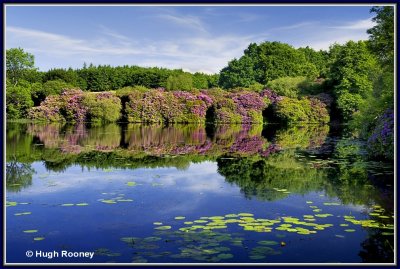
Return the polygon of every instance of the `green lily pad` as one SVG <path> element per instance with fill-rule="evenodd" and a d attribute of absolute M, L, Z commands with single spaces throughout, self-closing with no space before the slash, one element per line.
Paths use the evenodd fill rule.
<path fill-rule="evenodd" d="M 116 201 L 112 200 L 101 200 L 101 202 L 108 204 L 116 204 Z"/>
<path fill-rule="evenodd" d="M 250 217 L 255 216 L 253 214 L 249 213 L 239 213 L 238 216 L 245 217 Z"/>
<path fill-rule="evenodd" d="M 229 259 L 233 258 L 233 255 L 228 253 L 221 253 L 223 254 L 219 254 L 217 257 L 217 258 L 222 259 Z"/>
<path fill-rule="evenodd" d="M 168 230 L 172 228 L 171 226 L 157 226 L 159 227 L 155 227 L 154 229 L 161 230 Z"/>
<path fill-rule="evenodd" d="M 69 206 L 73 206 L 75 205 L 71 203 L 68 203 L 60 205 L 65 207 Z"/>
<path fill-rule="evenodd" d="M 346 229 L 343 231 L 348 232 L 355 232 L 355 229 Z"/>
<path fill-rule="evenodd" d="M 44 237 L 34 237 L 33 240 L 36 241 L 41 241 L 45 239 Z"/>
<path fill-rule="evenodd" d="M 76 206 L 87 206 L 90 204 L 86 203 L 80 203 L 76 204 Z"/>
<path fill-rule="evenodd" d="M 27 233 L 36 233 L 39 231 L 37 230 L 31 229 L 33 230 L 25 230 L 22 232 Z"/>
<path fill-rule="evenodd" d="M 261 240 L 263 241 L 258 241 L 257 243 L 261 245 L 271 246 L 272 245 L 278 245 L 279 243 L 275 241 Z"/>
<path fill-rule="evenodd" d="M 117 200 L 117 202 L 133 202 L 133 200 L 131 199 L 121 199 Z"/>
<path fill-rule="evenodd" d="M 267 257 L 263 255 L 252 255 L 248 257 L 251 258 L 249 259 L 256 260 L 265 259 Z"/>
<path fill-rule="evenodd" d="M 126 185 L 129 186 L 135 186 L 138 184 L 135 182 L 129 181 L 131 182 L 127 182 Z"/>
<path fill-rule="evenodd" d="M 178 220 L 182 220 L 186 218 L 183 216 L 178 216 L 173 219 Z"/>
<path fill-rule="evenodd" d="M 164 223 L 160 222 L 153 222 L 154 225 L 162 225 Z"/>

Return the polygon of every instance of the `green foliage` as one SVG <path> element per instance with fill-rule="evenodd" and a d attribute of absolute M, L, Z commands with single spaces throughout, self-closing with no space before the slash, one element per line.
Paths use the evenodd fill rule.
<path fill-rule="evenodd" d="M 118 120 L 121 116 L 121 101 L 116 95 L 109 92 L 105 92 L 99 94 L 89 93 L 84 96 L 83 102 L 84 106 L 88 108 L 87 114 L 87 120 L 94 123 L 99 123 L 114 122 Z"/>
<path fill-rule="evenodd" d="M 63 90 L 70 89 L 74 88 L 73 85 L 69 84 L 62 80 L 58 79 L 59 80 L 50 80 L 45 82 L 42 87 L 39 87 L 32 91 L 32 98 L 36 106 L 40 104 L 47 96 L 52 95 L 59 95 L 61 94 Z"/>
<path fill-rule="evenodd" d="M 360 107 L 362 107 L 363 102 L 363 98 L 358 94 L 352 94 L 346 91 L 342 93 L 338 96 L 337 103 L 337 107 L 341 112 L 341 114 L 344 120 L 347 121 L 351 120 L 353 117 L 354 113 L 358 111 Z"/>
<path fill-rule="evenodd" d="M 374 56 L 368 51 L 366 42 L 362 41 L 354 42 L 355 41 L 350 41 L 343 45 L 336 44 L 330 47 L 330 55 L 331 59 L 330 68 L 330 78 L 334 85 L 334 91 L 339 96 L 342 92 L 346 91 L 352 94 L 359 94 L 365 98 L 372 90 L 372 86 L 373 84 L 371 78 L 376 74 L 378 66 Z"/>
<path fill-rule="evenodd" d="M 334 93 L 337 100 L 337 106 L 342 117 L 345 121 L 351 120 L 353 113 L 357 111 L 360 107 L 362 100 L 367 98 L 372 93 L 373 83 L 373 79 L 379 71 L 376 60 L 372 54 L 368 51 L 366 42 L 362 41 L 356 42 L 350 41 L 343 45 L 334 44 L 330 50 L 331 59 L 329 76 L 334 89 Z"/>
<path fill-rule="evenodd" d="M 375 55 L 376 54 L 382 65 L 387 66 L 393 68 L 394 64 L 394 7 L 390 6 L 376 6 L 371 9 L 371 13 L 375 13 L 376 15 L 372 20 L 377 24 L 370 29 L 367 30 L 367 32 L 370 36 L 368 45 Z"/>
<path fill-rule="evenodd" d="M 24 81 L 19 81 L 19 84 L 13 84 L 7 81 L 6 86 L 6 115 L 7 119 L 20 119 L 26 117 L 29 109 L 33 106 L 33 102 L 31 98 L 31 88 L 32 86 L 28 83 Z"/>
<path fill-rule="evenodd" d="M 185 90 L 187 91 L 192 89 L 193 87 L 193 82 L 191 74 L 185 73 L 184 73 L 177 75 L 169 76 L 166 83 L 166 89 L 171 91 L 178 90 Z"/>
<path fill-rule="evenodd" d="M 248 87 L 256 82 L 254 74 L 254 66 L 253 59 L 246 55 L 243 55 L 239 60 L 235 59 L 229 62 L 227 67 L 223 68 L 220 73 L 219 82 L 220 86 L 226 89 L 238 87 Z"/>
<path fill-rule="evenodd" d="M 300 100 L 295 99 L 291 98 L 285 97 L 273 106 L 274 116 L 281 122 L 287 124 L 292 124 L 300 122 L 319 123 L 328 123 L 330 119 L 329 114 L 326 108 L 326 105 L 317 99 L 313 98 L 304 98 Z"/>
<path fill-rule="evenodd" d="M 307 46 L 307 47 L 297 49 L 302 52 L 303 52 L 308 62 L 313 63 L 316 67 L 319 74 L 318 76 L 321 77 L 326 77 L 328 72 L 328 63 L 329 55 L 327 51 L 323 51 L 323 50 L 316 51 L 313 49 Z"/>
<path fill-rule="evenodd" d="M 82 89 L 86 89 L 87 87 L 87 83 L 84 79 L 79 76 L 77 71 L 72 69 L 73 68 L 65 69 L 57 68 L 55 69 L 50 69 L 49 71 L 45 72 L 43 76 L 43 80 L 44 82 L 53 81 L 62 81 L 67 84 L 73 86 L 69 88 L 75 88 L 77 87 Z"/>
<path fill-rule="evenodd" d="M 24 71 L 34 69 L 34 57 L 31 53 L 26 52 L 21 48 L 12 48 L 6 50 L 6 61 L 7 79 L 8 77 L 15 86 L 18 83 L 24 72 Z"/>
<path fill-rule="evenodd" d="M 270 88 L 279 95 L 293 98 L 297 98 L 300 95 L 301 91 L 301 87 L 306 79 L 305 77 L 283 77 L 268 82 L 267 87 Z"/>
<path fill-rule="evenodd" d="M 244 51 L 244 55 L 239 60 L 235 59 L 228 63 L 228 66 L 221 70 L 219 84 L 222 88 L 248 87 L 256 82 L 264 85 L 272 80 L 283 77 L 290 77 L 303 76 L 313 78 L 318 77 L 318 73 L 316 66 L 312 61 L 316 57 L 307 59 L 303 50 L 297 50 L 290 45 L 278 42 L 265 42 L 258 45 L 254 43 L 250 44 L 248 48 Z"/>

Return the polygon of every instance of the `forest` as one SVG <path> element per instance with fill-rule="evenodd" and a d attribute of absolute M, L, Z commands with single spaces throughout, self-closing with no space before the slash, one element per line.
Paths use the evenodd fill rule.
<path fill-rule="evenodd" d="M 370 39 L 363 41 L 349 41 L 344 44 L 332 44 L 327 51 L 321 50 L 317 51 L 309 47 L 295 48 L 289 44 L 273 41 L 266 41 L 259 44 L 251 43 L 239 59 L 233 59 L 217 74 L 191 73 L 180 70 L 155 67 L 92 65 L 85 64 L 80 69 L 53 69 L 40 72 L 35 66 L 34 56 L 20 48 L 11 48 L 6 50 L 6 116 L 8 121 L 19 121 L 23 120 L 103 124 L 107 122 L 154 123 L 277 123 L 289 125 L 301 123 L 326 124 L 335 122 L 348 125 L 355 135 L 367 140 L 370 155 L 374 157 L 393 159 L 394 147 L 394 7 L 385 6 L 371 8 L 376 25 L 367 31 Z"/>

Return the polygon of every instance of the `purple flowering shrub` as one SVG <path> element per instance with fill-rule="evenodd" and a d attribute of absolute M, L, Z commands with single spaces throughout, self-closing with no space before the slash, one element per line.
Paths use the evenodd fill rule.
<path fill-rule="evenodd" d="M 376 122 L 376 125 L 367 141 L 367 148 L 370 155 L 376 157 L 384 157 L 388 159 L 393 159 L 394 153 L 394 113 L 393 109 L 387 109 L 383 114 Z"/>
<path fill-rule="evenodd" d="M 245 124 L 250 123 L 262 123 L 262 112 L 268 105 L 262 97 L 261 95 L 255 92 L 248 91 L 228 92 L 220 90 L 212 90 L 214 91 L 209 91 L 209 93 L 213 99 L 214 121 L 217 123 L 241 123 Z"/>
<path fill-rule="evenodd" d="M 40 106 L 34 107 L 29 110 L 28 114 L 28 118 L 32 120 L 41 121 L 61 122 L 66 120 L 61 114 L 59 109 L 63 106 L 63 102 L 60 96 L 52 95 L 48 96 L 45 100 L 41 102 Z"/>
<path fill-rule="evenodd" d="M 82 90 L 78 89 L 71 89 L 69 90 L 64 90 L 61 94 L 62 106 L 60 109 L 61 114 L 63 115 L 68 122 L 79 122 L 77 123 L 83 122 L 86 120 L 87 108 L 83 103 L 84 94 Z"/>

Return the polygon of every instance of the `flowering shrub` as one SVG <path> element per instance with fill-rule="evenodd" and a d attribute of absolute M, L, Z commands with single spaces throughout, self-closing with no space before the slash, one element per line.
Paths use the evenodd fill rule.
<path fill-rule="evenodd" d="M 48 96 L 45 100 L 41 102 L 40 106 L 31 108 L 28 113 L 28 118 L 33 120 L 40 121 L 46 121 L 59 122 L 67 120 L 62 116 L 60 112 L 60 108 L 63 106 L 63 102 L 60 96 L 54 96 L 50 95 L 52 96 Z"/>
<path fill-rule="evenodd" d="M 78 89 L 72 89 L 68 90 L 64 90 L 61 94 L 62 106 L 61 104 L 60 111 L 61 113 L 67 121 L 72 122 L 83 122 L 86 120 L 87 108 L 83 103 L 84 94 L 82 90 Z"/>
<path fill-rule="evenodd" d="M 387 109 L 384 113 L 377 121 L 377 123 L 373 131 L 367 142 L 367 147 L 369 154 L 375 157 L 384 157 L 388 159 L 393 159 L 394 153 L 394 113 L 393 109 Z"/>
<path fill-rule="evenodd" d="M 35 120 L 53 121 L 84 122 L 88 121 L 95 122 L 114 122 L 122 117 L 132 123 L 205 123 L 206 120 L 215 123 L 239 123 L 246 124 L 263 122 L 263 112 L 268 106 L 280 121 L 289 123 L 298 122 L 329 122 L 329 117 L 325 104 L 316 98 L 304 98 L 300 100 L 279 96 L 269 89 L 265 89 L 260 93 L 245 90 L 241 91 L 230 92 L 217 89 L 190 91 L 166 91 L 162 88 L 149 90 L 143 87 L 128 87 L 115 92 L 85 93 L 78 89 L 66 90 L 59 96 L 48 96 L 41 105 L 30 110 L 29 117 Z"/>

